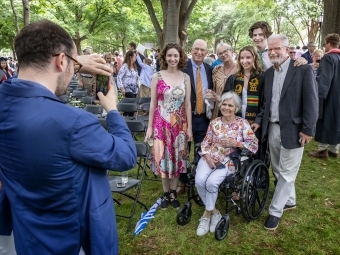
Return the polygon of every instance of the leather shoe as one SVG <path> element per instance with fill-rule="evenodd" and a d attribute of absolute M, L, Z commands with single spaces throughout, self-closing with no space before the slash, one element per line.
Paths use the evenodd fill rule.
<path fill-rule="evenodd" d="M 312 151 L 308 153 L 308 155 L 314 157 L 322 159 L 324 159 L 328 158 L 328 150 L 326 149 L 327 150 L 317 151 Z"/>
<path fill-rule="evenodd" d="M 178 196 L 179 195 L 180 195 L 185 193 L 186 185 L 182 183 L 181 185 L 180 183 L 180 187 L 179 185 L 176 190 Z"/>
<path fill-rule="evenodd" d="M 328 152 L 329 156 L 336 158 L 340 157 L 339 156 L 339 153 L 335 153 L 330 151 Z"/>

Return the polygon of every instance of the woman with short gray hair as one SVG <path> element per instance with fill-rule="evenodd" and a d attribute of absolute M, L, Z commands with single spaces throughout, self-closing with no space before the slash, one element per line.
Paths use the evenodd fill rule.
<path fill-rule="evenodd" d="M 216 94 L 220 96 L 223 92 L 224 86 L 228 77 L 236 72 L 237 68 L 236 69 L 236 64 L 233 58 L 233 52 L 232 47 L 225 43 L 221 43 L 217 45 L 216 50 L 218 57 L 222 60 L 223 64 L 219 65 L 214 68 L 212 73 L 213 85 L 213 90 Z M 214 107 L 211 119 L 212 120 L 218 116 L 218 107 Z"/>
<path fill-rule="evenodd" d="M 225 178 L 235 172 L 235 168 L 232 161 L 229 159 L 229 155 L 238 148 L 244 149 L 245 148 L 255 154 L 258 149 L 258 141 L 247 120 L 246 120 L 235 115 L 241 109 L 241 101 L 238 95 L 234 92 L 230 91 L 222 95 L 219 107 L 223 117 L 218 117 L 210 122 L 207 133 L 201 145 L 201 158 L 198 162 L 195 179 L 195 183 L 199 195 L 205 205 L 205 211 L 200 220 L 197 230 L 197 236 L 203 236 L 209 232 L 215 232 L 216 225 L 222 217 L 220 213 L 215 207 L 218 194 L 218 188 Z"/>

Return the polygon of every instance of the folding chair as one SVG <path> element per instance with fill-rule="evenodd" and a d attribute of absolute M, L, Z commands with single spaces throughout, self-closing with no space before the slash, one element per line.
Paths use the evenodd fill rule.
<path fill-rule="evenodd" d="M 151 101 L 151 97 L 142 97 L 140 98 L 139 99 L 138 104 L 141 105 L 143 105 L 145 103 L 150 103 Z"/>
<path fill-rule="evenodd" d="M 143 133 L 143 140 L 144 138 L 147 127 L 144 121 L 142 120 L 125 120 L 130 131 L 134 139 L 135 140 L 137 141 L 136 133 Z M 153 174 L 154 176 L 154 178 L 145 178 L 146 180 L 159 181 L 159 180 L 155 174 Z M 139 176 L 139 168 L 137 171 L 136 177 L 138 180 Z M 147 164 L 146 166 L 149 170 L 150 169 L 150 165 Z M 149 174 L 145 173 L 145 176 L 148 177 L 148 175 Z"/>
<path fill-rule="evenodd" d="M 94 101 L 94 97 L 86 96 L 84 97 L 79 100 L 83 103 L 87 105 L 92 105 Z"/>
<path fill-rule="evenodd" d="M 98 116 L 101 116 L 102 110 L 102 106 L 98 105 L 86 105 L 84 109 L 84 110 L 94 114 Z"/>
<path fill-rule="evenodd" d="M 134 139 L 135 140 L 137 141 L 136 133 L 143 133 L 143 134 L 145 137 L 146 127 L 145 123 L 141 120 L 131 120 L 125 119 L 125 120 L 130 131 Z"/>
<path fill-rule="evenodd" d="M 122 181 L 120 176 L 108 176 L 108 178 L 112 194 L 113 193 L 118 193 L 133 200 L 133 205 L 131 211 L 129 215 L 125 215 L 117 214 L 115 215 L 129 219 L 128 227 L 127 228 L 127 232 L 129 231 L 131 224 L 135 211 L 137 203 L 144 207 L 147 212 L 148 208 L 143 203 L 139 201 L 139 197 L 141 186 L 143 181 L 147 163 L 150 153 L 150 148 L 148 144 L 143 142 L 135 142 L 136 147 L 137 151 L 137 158 L 139 158 L 138 165 L 138 172 L 142 167 L 142 174 L 140 179 L 132 178 L 131 179 L 129 175 L 128 183 L 126 183 L 124 187 L 120 188 L 117 187 L 117 183 Z M 129 190 L 134 189 L 132 188 L 136 188 L 136 193 L 134 197 L 125 193 Z M 114 202 L 121 206 L 121 203 L 117 199 L 113 198 Z"/>
<path fill-rule="evenodd" d="M 139 120 L 143 120 L 144 121 L 146 125 L 148 125 L 149 117 L 149 115 L 147 114 L 149 111 L 150 107 L 150 103 L 144 103 L 141 107 L 141 111 L 142 115 L 137 116 L 138 121 Z"/>
<path fill-rule="evenodd" d="M 122 102 L 118 103 L 117 108 L 118 111 L 124 114 L 128 114 L 132 116 L 125 116 L 127 120 L 128 119 L 135 119 L 136 114 L 138 110 L 138 107 L 136 103 L 120 103 Z"/>
<path fill-rule="evenodd" d="M 122 103 L 133 103 L 138 104 L 138 99 L 136 98 L 124 98 L 119 102 Z"/>
<path fill-rule="evenodd" d="M 68 103 L 69 99 L 69 96 L 67 95 L 63 95 L 58 97 L 60 100 L 61 101 L 64 103 Z"/>
<path fill-rule="evenodd" d="M 73 90 L 75 91 L 86 91 L 87 94 L 88 90 L 89 89 L 85 88 L 78 87 Z"/>

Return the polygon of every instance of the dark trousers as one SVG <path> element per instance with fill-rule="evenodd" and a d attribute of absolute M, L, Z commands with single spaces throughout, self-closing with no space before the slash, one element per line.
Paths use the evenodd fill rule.
<path fill-rule="evenodd" d="M 204 139 L 206 135 L 210 120 L 207 118 L 205 113 L 204 113 L 200 115 L 194 114 L 192 116 L 192 124 L 193 140 L 194 144 L 201 143 Z M 186 183 L 187 181 L 187 174 L 185 173 L 181 173 L 179 179 L 181 183 Z M 189 144 L 189 149 L 190 147 L 190 142 Z"/>
<path fill-rule="evenodd" d="M 125 98 L 136 98 L 137 94 L 135 94 L 131 92 L 125 92 Z M 134 116 L 134 113 L 132 112 L 130 113 L 124 113 L 123 116 Z"/>

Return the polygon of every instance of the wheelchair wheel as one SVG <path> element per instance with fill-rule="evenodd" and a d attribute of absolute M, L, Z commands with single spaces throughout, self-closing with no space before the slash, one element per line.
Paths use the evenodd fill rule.
<path fill-rule="evenodd" d="M 183 226 L 189 223 L 192 214 L 191 205 L 190 201 L 189 201 L 181 208 L 180 208 L 177 214 L 177 223 L 182 226 Z"/>
<path fill-rule="evenodd" d="M 220 241 L 221 240 L 222 240 L 227 236 L 229 228 L 230 220 L 230 218 L 228 214 L 226 215 L 224 215 L 218 223 L 217 223 L 215 231 L 215 238 Z"/>
<path fill-rule="evenodd" d="M 269 175 L 268 170 L 266 166 L 263 162 L 259 160 L 254 160 L 249 166 L 242 183 L 240 204 L 242 214 L 245 219 L 249 221 L 257 219 L 262 213 L 265 207 L 266 203 L 268 199 L 269 189 Z"/>

